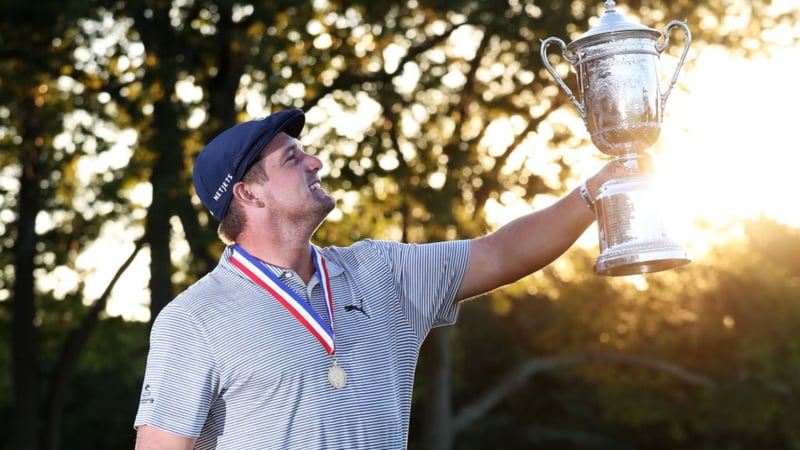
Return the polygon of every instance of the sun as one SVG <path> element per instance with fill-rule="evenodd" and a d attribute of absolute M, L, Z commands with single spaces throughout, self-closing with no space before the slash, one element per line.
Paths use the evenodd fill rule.
<path fill-rule="evenodd" d="M 796 61 L 800 60 L 800 49 L 776 49 L 772 55 L 749 60 L 731 57 L 725 50 L 703 49 L 693 70 L 680 78 L 681 89 L 674 89 L 667 102 L 661 137 L 653 151 L 657 181 L 671 222 L 694 247 L 702 247 L 712 244 L 708 229 L 748 218 L 767 217 L 792 226 L 800 226 L 800 212 L 795 198 L 798 182 L 797 146 L 794 142 L 797 126 L 793 106 L 800 103 L 800 90 L 793 89 Z"/>

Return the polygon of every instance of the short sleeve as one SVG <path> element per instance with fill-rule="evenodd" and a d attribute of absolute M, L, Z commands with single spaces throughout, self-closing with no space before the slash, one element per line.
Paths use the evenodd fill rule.
<path fill-rule="evenodd" d="M 463 281 L 469 254 L 469 240 L 459 240 L 425 244 L 401 244 L 375 240 L 375 245 L 385 256 L 395 280 L 397 292 L 409 321 L 419 336 L 424 336 L 432 327 L 451 324 L 456 320 L 459 306 L 455 299 Z"/>
<path fill-rule="evenodd" d="M 174 302 L 167 305 L 158 316 L 151 331 L 150 346 L 139 406 L 134 426 L 149 425 L 180 435 L 197 438 L 200 434 L 210 409 L 219 389 L 219 371 L 215 366 L 214 353 L 202 328 L 188 312 Z"/>

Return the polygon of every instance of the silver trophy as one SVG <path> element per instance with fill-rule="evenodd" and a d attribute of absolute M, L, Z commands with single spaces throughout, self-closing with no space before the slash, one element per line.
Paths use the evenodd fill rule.
<path fill-rule="evenodd" d="M 541 58 L 545 67 L 571 101 L 583 119 L 595 146 L 604 153 L 620 160 L 627 169 L 625 176 L 607 181 L 594 193 L 600 245 L 600 253 L 595 265 L 595 273 L 602 275 L 632 275 L 667 270 L 690 262 L 685 249 L 668 235 L 653 187 L 653 181 L 640 167 L 639 161 L 643 153 L 657 141 L 666 101 L 676 81 L 689 49 L 691 34 L 685 22 L 670 21 L 663 32 L 627 21 L 615 11 L 615 1 L 605 1 L 605 11 L 597 26 L 567 45 L 558 37 L 549 37 L 541 42 Z M 669 33 L 674 27 L 684 30 L 684 48 L 669 85 L 662 94 L 659 85 L 658 59 L 669 43 Z M 576 99 L 572 92 L 552 67 L 547 56 L 547 48 L 554 43 L 561 45 L 561 55 L 577 71 L 580 100 Z"/>

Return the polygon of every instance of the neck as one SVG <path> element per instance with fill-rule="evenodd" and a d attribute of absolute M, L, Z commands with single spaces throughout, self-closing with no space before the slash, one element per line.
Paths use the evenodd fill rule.
<path fill-rule="evenodd" d="M 315 273 L 315 266 L 312 257 L 310 243 L 306 242 L 305 245 L 289 246 L 273 246 L 266 242 L 254 242 L 246 240 L 240 240 L 238 243 L 242 248 L 254 257 L 268 264 L 286 269 L 294 270 L 303 280 L 307 284 Z"/>
<path fill-rule="evenodd" d="M 279 214 L 270 215 L 265 211 L 260 210 L 248 217 L 244 229 L 237 238 L 237 243 L 251 255 L 266 263 L 279 267 L 295 271 L 307 284 L 315 273 L 315 266 L 312 258 L 310 239 L 319 224 L 318 220 L 313 227 L 307 220 L 290 220 Z"/>

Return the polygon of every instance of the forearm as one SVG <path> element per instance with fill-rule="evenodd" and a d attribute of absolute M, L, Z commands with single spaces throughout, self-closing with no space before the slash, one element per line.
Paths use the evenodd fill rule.
<path fill-rule="evenodd" d="M 459 299 L 465 299 L 513 282 L 546 266 L 570 248 L 594 220 L 594 212 L 587 207 L 577 188 L 552 205 L 513 220 L 492 233 L 472 241 L 466 277 L 458 296 Z"/>
<path fill-rule="evenodd" d="M 579 188 L 575 188 L 568 194 L 550 206 L 523 216 L 505 225 L 491 234 L 475 239 L 471 242 L 470 255 L 464 280 L 457 296 L 458 301 L 469 298 L 513 282 L 546 266 L 569 249 L 595 219 L 595 214 L 581 196 Z M 592 199 L 602 184 L 620 173 L 625 169 L 615 161 L 607 164 L 596 174 L 587 180 L 588 190 Z"/>
<path fill-rule="evenodd" d="M 595 213 L 589 209 L 576 188 L 557 202 L 545 208 L 523 216 L 507 224 L 488 236 L 484 245 L 490 246 L 493 250 L 482 252 L 486 255 L 493 255 L 497 266 L 506 274 L 503 284 L 517 280 L 546 266 L 567 251 L 594 221 Z"/>

